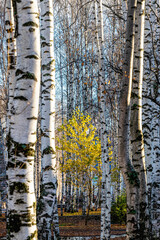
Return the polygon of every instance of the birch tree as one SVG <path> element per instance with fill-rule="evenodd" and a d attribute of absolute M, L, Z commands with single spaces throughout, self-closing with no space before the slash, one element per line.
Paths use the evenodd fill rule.
<path fill-rule="evenodd" d="M 151 27 L 153 42 L 153 57 L 154 55 L 153 69 L 151 68 L 154 74 L 154 82 L 152 82 L 152 94 L 153 98 L 152 111 L 153 122 L 152 129 L 152 136 L 154 136 L 150 139 L 153 139 L 152 145 L 153 153 L 153 158 L 152 189 L 152 194 L 153 192 L 152 199 L 152 218 L 152 234 L 155 239 L 160 237 L 160 201 L 159 203 L 160 195 L 160 176 L 159 172 L 160 160 L 160 121 L 159 117 L 160 107 L 160 83 L 159 85 L 160 79 L 160 37 L 159 39 L 160 33 L 160 23 L 159 25 L 160 17 L 160 1 L 158 0 L 157 0 L 150 5 L 151 11 L 152 29 Z"/>
<path fill-rule="evenodd" d="M 15 21 L 14 17 L 12 1 L 8 0 L 6 1 L 5 12 L 5 18 L 6 34 L 7 52 L 7 63 L 8 61 L 7 70 L 7 79 L 8 91 L 7 95 L 8 99 L 7 108 L 7 117 L 6 121 L 7 127 L 6 131 L 8 131 L 9 126 L 10 122 L 11 114 L 11 110 L 13 102 L 14 93 L 15 83 L 15 77 L 16 59 L 16 47 L 15 28 Z"/>
<path fill-rule="evenodd" d="M 1 117 L 0 120 L 0 217 L 3 212 L 3 210 L 6 205 L 6 169 L 4 155 L 4 144 L 3 133 L 1 121 Z"/>
<path fill-rule="evenodd" d="M 121 88 L 119 110 L 120 110 L 119 119 L 119 143 L 118 147 L 119 157 L 119 165 L 123 175 L 126 184 L 127 200 L 127 239 L 137 239 L 138 226 L 137 217 L 137 194 L 139 186 L 139 180 L 137 174 L 132 165 L 129 152 L 129 132 L 130 110 L 131 93 L 133 65 L 135 34 L 135 20 L 137 4 L 136 0 L 128 1 L 128 13 L 127 17 L 126 38 L 125 53 L 123 67 L 123 79 Z"/>
<path fill-rule="evenodd" d="M 7 153 L 6 141 L 7 127 L 7 122 L 6 124 L 7 116 L 7 111 L 8 93 L 8 83 L 7 79 L 8 73 L 7 62 L 6 43 L 6 38 L 4 37 L 6 33 L 5 18 L 6 13 L 5 10 L 5 1 L 1 1 L 0 4 L 0 46 L 0 115 L 3 132 L 4 148 L 4 160 L 6 165 Z M 6 36 L 9 37 L 9 34 Z"/>
<path fill-rule="evenodd" d="M 105 80 L 105 76 L 104 55 L 104 41 L 103 22 L 102 1 L 103 0 L 98 1 L 98 14 L 99 18 L 98 25 L 100 30 L 99 37 L 98 45 L 99 53 L 98 51 L 99 59 L 99 85 L 100 107 L 100 130 L 101 148 L 102 170 L 102 180 L 101 201 L 101 239 L 110 239 L 110 202 L 111 195 L 110 190 L 110 174 L 109 163 L 108 146 L 107 148 L 108 142 L 108 136 L 106 120 L 106 95 Z"/>
<path fill-rule="evenodd" d="M 53 0 L 45 0 L 40 2 L 41 12 L 41 33 L 42 73 L 41 101 L 41 151 L 42 155 L 41 159 L 42 171 L 42 180 L 41 187 L 40 200 L 38 205 L 40 213 L 39 216 L 39 239 L 46 239 L 51 240 L 51 224 L 54 219 L 54 232 L 57 238 L 59 234 L 58 219 L 57 205 L 56 192 L 57 187 L 56 166 L 55 143 L 55 70 L 54 47 L 54 34 L 53 11 Z"/>
<path fill-rule="evenodd" d="M 159 22 L 160 14 L 159 10 L 160 8 L 160 2 L 147 0 L 146 3 L 146 8 L 145 31 L 145 38 L 144 73 L 143 96 L 143 130 L 145 142 L 144 141 L 146 163 L 147 171 L 147 182 L 149 217 L 150 220 L 149 225 L 150 239 L 154 239 L 159 238 L 159 226 L 160 221 L 159 220 L 160 216 L 158 200 L 159 196 L 159 176 L 158 172 L 159 166 L 159 131 L 160 127 L 158 114 L 159 110 L 159 66 L 160 62 L 159 57 L 160 56 L 159 51 L 160 42 L 159 37 L 160 30 L 158 20 Z"/>
<path fill-rule="evenodd" d="M 36 216 L 36 207 L 34 187 L 34 160 L 36 136 L 36 131 L 38 111 L 40 80 L 40 45 L 39 22 L 39 17 L 37 1 L 36 0 L 30 1 L 26 0 L 25 3 L 21 1 L 14 1 L 15 32 L 17 51 L 17 61 L 15 75 L 15 86 L 13 104 L 11 111 L 11 117 L 8 135 L 7 137 L 8 155 L 7 173 L 8 177 L 8 227 L 8 235 L 9 239 L 37 239 Z"/>
<path fill-rule="evenodd" d="M 132 163 L 135 170 L 139 179 L 139 187 L 137 195 L 137 202 L 138 206 L 136 211 L 139 224 L 138 228 L 140 232 L 139 234 L 141 239 L 147 239 L 147 231 L 148 227 L 147 222 L 147 182 L 145 162 L 144 141 L 142 129 L 142 92 L 143 70 L 144 48 L 144 31 L 145 9 L 145 0 L 137 3 L 136 17 L 135 24 L 135 40 L 134 57 L 133 72 L 131 105 L 131 118 L 130 122 L 131 128 L 132 159 Z"/>

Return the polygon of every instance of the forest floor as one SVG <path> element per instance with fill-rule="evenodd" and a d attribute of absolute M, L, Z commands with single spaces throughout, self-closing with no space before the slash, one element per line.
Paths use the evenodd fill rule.
<path fill-rule="evenodd" d="M 63 237 L 76 237 L 80 236 L 85 237 L 91 237 L 92 240 L 96 239 L 100 239 L 100 209 L 96 210 L 98 211 L 91 211 L 87 221 L 87 226 L 86 223 L 86 217 L 81 215 L 82 214 L 81 210 L 77 213 L 67 213 L 65 212 L 61 218 L 59 210 L 59 218 L 60 236 Z M 123 236 L 126 234 L 126 226 L 124 225 L 116 224 L 112 224 L 111 227 L 111 239 L 118 240 L 124 240 L 127 238 Z"/>
<path fill-rule="evenodd" d="M 2 216 L 0 216 L 0 239 L 2 239 L 6 234 L 6 223 L 5 214 L 2 214 Z"/>
<path fill-rule="evenodd" d="M 78 213 L 64 213 L 64 216 L 59 216 L 60 235 L 62 237 L 76 237 L 80 236 L 85 237 L 91 237 L 90 239 L 94 240 L 96 239 L 100 239 L 100 208 L 98 211 L 90 212 L 90 216 L 89 216 L 87 221 L 87 225 L 85 225 L 85 223 L 86 217 L 85 217 L 81 215 L 81 211 Z M 126 233 L 125 225 L 113 224 L 111 226 L 111 239 L 118 240 L 123 240 L 127 239 L 124 237 L 125 231 Z M 4 213 L 0 218 L 0 239 L 2 239 L 6 234 L 6 221 Z M 59 215 L 60 215 L 60 209 L 59 211 Z"/>

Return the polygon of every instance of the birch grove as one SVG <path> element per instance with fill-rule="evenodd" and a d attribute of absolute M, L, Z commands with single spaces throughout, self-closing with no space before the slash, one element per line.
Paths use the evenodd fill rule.
<path fill-rule="evenodd" d="M 99 234 L 101 240 L 108 240 L 113 238 L 111 228 L 118 223 L 118 217 L 124 214 L 124 222 L 126 226 L 126 240 L 156 240 L 160 238 L 160 177 L 159 173 L 160 163 L 159 153 L 160 147 L 160 122 L 159 117 L 160 101 L 160 0 L 64 0 L 59 1 L 49 0 L 34 0 L 30 1 L 10 0 L 1 0 L 0 5 L 0 132 L 0 183 L 0 210 L 6 207 L 6 216 L 2 215 L 7 223 L 7 239 L 35 239 L 45 240 L 58 239 L 62 238 L 63 220 L 68 224 L 67 217 L 82 214 L 82 219 L 89 230 L 90 211 L 94 210 L 96 215 L 100 214 Z M 72 119 L 75 111 L 79 111 L 85 119 L 89 118 L 92 125 L 95 129 L 95 138 L 91 144 L 95 161 L 92 167 L 87 166 L 93 159 L 87 149 L 91 133 L 80 118 L 75 127 Z M 66 137 L 65 142 L 60 148 L 60 143 L 65 136 L 64 132 L 65 126 L 70 126 L 70 132 Z M 125 201 L 121 214 L 118 204 L 121 200 Z M 97 146 L 101 146 L 100 157 L 96 159 Z M 80 177 L 79 169 L 82 165 L 82 172 Z M 81 136 L 83 144 L 77 140 Z M 85 165 L 82 157 L 84 149 Z M 7 202 L 3 199 L 6 192 Z M 59 226 L 59 215 L 62 215 Z M 68 141 L 67 148 L 63 148 Z M 77 154 L 82 155 L 77 158 Z M 7 176 L 5 181 L 5 171 Z"/>
<path fill-rule="evenodd" d="M 148 217 L 148 211 L 151 212 L 150 206 L 148 204 L 147 191 L 147 180 L 150 181 L 150 177 L 149 168 L 148 169 L 148 180 L 146 173 L 146 168 L 144 142 L 142 127 L 142 86 L 143 74 L 144 42 L 144 32 L 145 26 L 144 22 L 145 16 L 145 1 L 138 2 L 133 1 L 132 5 L 128 3 L 128 17 L 127 24 L 131 24 L 129 25 L 132 26 L 132 34 L 127 31 L 131 38 L 126 43 L 126 54 L 128 52 L 129 59 L 127 61 L 127 54 L 125 60 L 130 64 L 126 70 L 125 67 L 123 73 L 125 78 L 129 78 L 129 81 L 126 79 L 123 84 L 124 84 L 121 91 L 121 95 L 120 104 L 123 98 L 127 102 L 125 110 L 124 107 L 124 102 L 123 102 L 120 114 L 119 137 L 124 137 L 121 135 L 122 131 L 122 126 L 121 117 L 123 117 L 123 122 L 126 121 L 127 125 L 128 133 L 126 130 L 126 135 L 125 139 L 129 138 L 128 139 L 126 144 L 127 148 L 126 147 L 125 153 L 129 152 L 129 147 L 130 143 L 129 136 L 131 132 L 131 145 L 132 161 L 128 159 L 130 159 L 130 155 L 126 156 L 126 162 L 131 169 L 132 166 L 131 172 L 128 171 L 123 173 L 125 178 L 126 172 L 129 177 L 124 180 L 129 187 L 127 191 L 127 204 L 130 200 L 130 206 L 128 203 L 128 214 L 128 218 L 129 222 L 127 222 L 128 226 L 128 239 L 153 239 L 157 237 L 151 228 L 149 232 L 147 232 L 149 227 Z M 122 154 L 122 143 L 120 139 L 119 146 L 119 153 Z M 131 221 L 129 220 L 129 216 L 132 216 L 132 222 L 133 226 L 130 225 Z M 129 190 L 133 189 L 132 195 L 129 196 Z M 124 88 L 127 87 L 125 94 L 126 94 L 124 98 Z M 124 162 L 120 159 L 120 165 Z M 158 223 L 155 228 L 158 230 Z M 129 23 L 129 18 L 131 18 L 131 23 Z M 146 155 L 148 158 L 148 150 Z M 130 103 L 131 105 L 131 113 L 130 110 Z M 131 231 L 135 228 L 134 232 Z M 149 163 L 147 160 L 147 166 Z M 151 190 L 148 188 L 149 192 Z"/>

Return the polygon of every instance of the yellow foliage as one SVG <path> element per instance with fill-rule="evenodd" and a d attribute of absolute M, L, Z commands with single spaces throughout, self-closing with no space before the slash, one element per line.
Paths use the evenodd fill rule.
<path fill-rule="evenodd" d="M 59 150 L 64 150 L 65 160 L 63 166 L 61 163 L 61 171 L 66 173 L 69 171 L 73 179 L 81 185 L 87 184 L 87 182 L 91 181 L 95 176 L 98 176 L 100 181 L 101 175 L 101 143 L 97 135 L 97 131 L 95 127 L 91 122 L 91 117 L 88 115 L 85 116 L 79 109 L 76 109 L 73 114 L 71 119 L 60 127 L 59 131 L 63 133 L 60 138 L 56 138 L 60 144 Z M 84 175 L 85 177 L 85 183 L 84 183 Z"/>

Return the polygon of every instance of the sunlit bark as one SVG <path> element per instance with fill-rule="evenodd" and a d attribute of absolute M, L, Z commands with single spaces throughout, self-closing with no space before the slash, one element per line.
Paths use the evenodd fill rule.
<path fill-rule="evenodd" d="M 9 222 L 8 223 L 8 231 L 9 239 L 37 239 L 36 216 L 36 207 L 34 187 L 34 160 L 36 136 L 36 131 L 38 111 L 40 80 L 40 46 L 39 23 L 39 18 L 37 1 L 33 0 L 32 2 L 26 0 L 25 3 L 21 1 L 14 1 L 15 30 L 15 34 L 17 46 L 17 62 L 15 75 L 15 82 L 16 80 L 13 102 L 11 112 L 11 116 L 9 132 L 7 137 L 8 151 L 8 209 Z"/>
<path fill-rule="evenodd" d="M 147 232 L 148 228 L 147 219 L 147 186 L 146 171 L 145 162 L 144 141 L 142 129 L 142 87 L 143 73 L 144 39 L 144 31 L 145 9 L 145 0 L 137 3 L 136 17 L 135 38 L 134 58 L 133 71 L 132 89 L 131 98 L 131 118 L 130 122 L 131 128 L 132 162 L 133 166 L 136 172 L 139 179 L 139 183 L 137 207 L 136 211 L 138 219 L 139 226 L 138 227 L 139 235 L 140 239 L 147 239 Z"/>
<path fill-rule="evenodd" d="M 139 180 L 137 174 L 132 165 L 130 157 L 129 148 L 129 138 L 130 106 L 131 95 L 132 77 L 133 65 L 135 34 L 135 20 L 137 4 L 137 0 L 128 1 L 128 12 L 127 19 L 126 38 L 125 53 L 123 67 L 123 79 L 121 89 L 120 98 L 119 111 L 120 109 L 119 118 L 119 144 L 118 148 L 119 156 L 119 165 L 125 181 L 126 186 L 127 198 L 127 238 L 128 240 L 132 239 L 136 240 L 138 232 L 138 225 L 137 218 L 138 220 L 137 211 L 137 195 L 139 187 Z"/>

